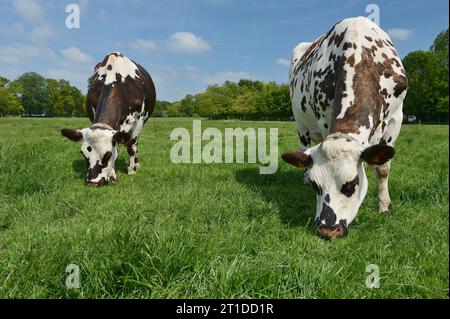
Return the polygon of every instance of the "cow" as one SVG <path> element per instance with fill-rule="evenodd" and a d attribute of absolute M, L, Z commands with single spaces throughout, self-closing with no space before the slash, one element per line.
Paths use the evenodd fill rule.
<path fill-rule="evenodd" d="M 407 89 L 407 78 L 399 56 L 388 34 L 366 17 L 347 18 L 336 24 L 324 35 L 310 43 L 304 42 L 297 45 L 292 52 L 289 74 L 291 102 L 297 130 L 300 141 L 300 149 L 282 154 L 283 160 L 296 167 L 305 168 L 303 180 L 307 184 L 312 185 L 316 192 L 316 212 L 314 225 L 316 233 L 321 237 L 328 239 L 344 237 L 348 234 L 348 226 L 354 219 L 367 192 L 368 184 L 365 170 L 366 164 L 374 167 L 378 181 L 378 203 L 380 212 L 388 212 L 392 206 L 388 188 L 388 181 L 391 160 L 394 155 L 394 144 L 399 134 L 402 122 L 402 108 Z"/>
<path fill-rule="evenodd" d="M 137 144 L 142 128 L 154 110 L 156 99 L 155 86 L 148 72 L 140 65 L 118 52 L 109 53 L 94 69 L 94 73 L 90 79 L 86 100 L 86 111 L 92 123 L 91 127 L 80 129 L 71 129 L 65 128 L 61 130 L 62 135 L 75 142 L 82 141 L 81 152 L 87 163 L 87 172 L 86 181 L 89 186 L 97 187 L 116 180 L 115 163 L 119 149 L 119 144 L 125 145 L 129 156 L 128 174 L 133 175 L 139 167 Z"/>

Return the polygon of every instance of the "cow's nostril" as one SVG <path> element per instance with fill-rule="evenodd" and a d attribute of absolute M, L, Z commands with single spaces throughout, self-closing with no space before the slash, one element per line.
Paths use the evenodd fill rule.
<path fill-rule="evenodd" d="M 97 182 L 92 182 L 88 180 L 86 182 L 87 185 L 91 187 L 96 187 L 94 188 L 106 185 L 109 182 L 104 178 L 101 179 Z"/>
<path fill-rule="evenodd" d="M 344 225 L 330 226 L 323 225 L 319 225 L 316 229 L 316 234 L 320 236 L 320 237 L 328 240 L 330 239 L 337 238 L 341 238 L 346 236 L 348 232 L 345 226 Z"/>

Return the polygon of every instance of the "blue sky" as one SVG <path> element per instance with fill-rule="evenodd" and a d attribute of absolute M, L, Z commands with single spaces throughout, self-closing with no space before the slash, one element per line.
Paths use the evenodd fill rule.
<path fill-rule="evenodd" d="M 13 79 L 25 71 L 34 71 L 51 78 L 65 78 L 85 92 L 88 78 L 97 62 L 101 61 L 106 54 L 112 51 L 120 51 L 146 68 L 154 78 L 158 99 L 172 101 L 182 98 L 185 94 L 202 92 L 208 84 L 243 78 L 251 78 L 266 81 L 287 82 L 288 61 L 292 48 L 299 42 L 314 40 L 337 22 L 348 17 L 370 15 L 364 11 L 369 3 L 374 3 L 380 7 L 380 26 L 390 34 L 402 58 L 410 51 L 428 49 L 437 34 L 448 27 L 448 0 L 401 0 L 393 1 L 325 0 L 161 0 L 131 0 L 127 1 L 105 0 L 54 1 L 50 0 L 0 0 L 0 75 Z M 65 25 L 66 16 L 65 7 L 71 3 L 80 5 L 80 29 L 68 29 Z"/>

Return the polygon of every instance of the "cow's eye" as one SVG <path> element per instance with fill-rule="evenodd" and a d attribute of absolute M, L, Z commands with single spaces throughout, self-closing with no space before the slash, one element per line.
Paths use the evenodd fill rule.
<path fill-rule="evenodd" d="M 348 197 L 350 197 L 354 194 L 356 187 L 359 183 L 359 177 L 357 176 L 352 180 L 343 184 L 341 188 L 341 193 Z"/>
<path fill-rule="evenodd" d="M 88 152 L 91 152 L 92 150 L 91 146 L 88 146 L 87 149 Z"/>
<path fill-rule="evenodd" d="M 316 192 L 318 195 L 322 195 L 322 190 L 320 186 L 314 181 L 310 179 L 309 180 L 313 188 Z"/>

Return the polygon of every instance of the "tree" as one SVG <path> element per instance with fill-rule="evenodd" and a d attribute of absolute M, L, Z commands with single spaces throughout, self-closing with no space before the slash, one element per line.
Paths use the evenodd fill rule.
<path fill-rule="evenodd" d="M 208 117 L 212 119 L 223 118 L 227 117 L 231 112 L 231 105 L 232 101 L 231 98 L 223 94 L 216 93 L 210 92 L 205 92 L 197 95 L 197 111 L 200 116 Z"/>
<path fill-rule="evenodd" d="M 181 103 L 179 102 L 174 102 L 176 103 L 172 103 L 167 109 L 167 115 L 170 117 L 180 117 L 182 116 L 181 107 Z"/>
<path fill-rule="evenodd" d="M 80 90 L 70 85 L 69 81 L 61 80 L 47 79 L 46 81 L 47 85 L 46 86 L 48 101 L 45 111 L 47 116 L 85 116 L 84 97 Z"/>
<path fill-rule="evenodd" d="M 0 87 L 0 116 L 9 115 L 17 115 L 23 112 L 23 108 L 21 103 L 19 99 L 13 94 L 10 93 L 8 89 L 4 87 Z"/>
<path fill-rule="evenodd" d="M 187 117 L 193 116 L 196 112 L 196 97 L 192 95 L 187 95 L 179 102 L 181 103 L 180 110 L 183 116 L 189 116 Z"/>
<path fill-rule="evenodd" d="M 233 115 L 239 118 L 244 119 L 254 117 L 257 109 L 258 97 L 257 93 L 249 91 L 243 94 L 239 95 L 234 101 L 232 105 Z"/>
<path fill-rule="evenodd" d="M 10 87 L 12 90 L 21 101 L 22 104 L 25 111 L 28 115 L 35 114 L 44 114 L 46 110 L 48 101 L 48 92 L 46 88 L 46 80 L 40 75 L 34 72 L 23 73 L 18 79 L 10 83 Z"/>
<path fill-rule="evenodd" d="M 0 87 L 6 88 L 5 87 L 8 85 L 9 81 L 8 79 L 1 76 L 0 77 Z"/>
<path fill-rule="evenodd" d="M 448 117 L 448 71 L 442 64 L 439 56 L 431 52 L 419 51 L 415 51 L 410 53 L 402 60 L 408 77 L 408 92 L 405 99 L 404 113 L 409 115 L 413 114 L 428 121 L 434 120 L 437 118 Z"/>
<path fill-rule="evenodd" d="M 446 67 L 446 68 L 448 72 L 448 63 L 449 41 L 449 29 L 447 29 L 439 33 L 429 51 L 437 55 L 441 63 Z"/>
<path fill-rule="evenodd" d="M 439 34 L 436 38 L 428 51 L 415 51 L 410 53 L 402 60 L 408 77 L 408 92 L 405 99 L 404 112 L 409 115 L 413 114 L 424 120 L 431 121 L 435 121 L 448 120 L 448 100 L 448 48 L 449 42 L 448 29 Z"/>
<path fill-rule="evenodd" d="M 161 117 L 168 116 L 167 111 L 168 109 L 171 105 L 171 103 L 167 101 L 161 101 L 157 100 L 155 106 L 155 108 L 152 114 L 153 117 Z"/>

